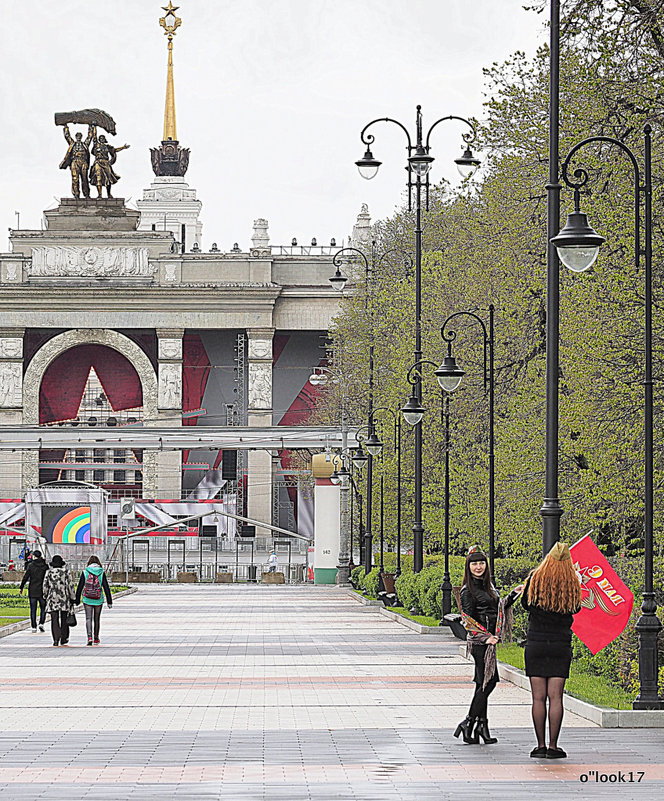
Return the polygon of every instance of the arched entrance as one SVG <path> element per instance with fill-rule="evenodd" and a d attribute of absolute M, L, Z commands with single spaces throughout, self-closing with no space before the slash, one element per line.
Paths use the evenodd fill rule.
<path fill-rule="evenodd" d="M 51 339 L 36 353 L 27 368 L 24 380 L 24 422 L 29 424 L 50 425 L 97 426 L 100 431 L 122 425 L 155 420 L 157 413 L 157 380 L 154 369 L 147 356 L 132 340 L 115 331 L 78 329 L 66 332 Z M 27 454 L 24 463 L 24 486 L 29 487 L 45 481 L 61 479 L 90 481 L 100 485 L 127 485 L 127 489 L 138 490 L 143 482 L 142 453 L 104 448 L 102 441 L 97 448 L 89 450 L 56 451 Z"/>

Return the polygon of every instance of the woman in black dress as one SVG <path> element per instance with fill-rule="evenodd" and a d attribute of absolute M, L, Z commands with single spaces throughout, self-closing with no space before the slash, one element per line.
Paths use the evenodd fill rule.
<path fill-rule="evenodd" d="M 499 680 L 496 657 L 496 644 L 500 641 L 503 628 L 505 610 L 512 606 L 522 587 L 515 588 L 502 602 L 492 582 L 486 555 L 475 545 L 467 553 L 463 585 L 460 594 L 460 599 L 464 625 L 468 633 L 467 638 L 468 648 L 475 662 L 474 680 L 476 687 L 467 717 L 460 723 L 454 733 L 455 738 L 462 734 L 465 743 L 478 745 L 480 736 L 486 744 L 496 743 L 498 739 L 490 735 L 487 714 L 488 698 Z"/>
<path fill-rule="evenodd" d="M 529 613 L 529 620 L 525 653 L 526 674 L 530 679 L 532 698 L 532 717 L 538 746 L 529 753 L 532 758 L 564 759 L 568 754 L 557 746 L 563 717 L 563 694 L 565 682 L 569 674 L 572 653 L 571 644 L 573 615 L 579 611 L 581 602 L 581 584 L 572 563 L 569 547 L 565 544 L 557 542 L 541 563 L 529 576 L 525 584 L 521 600 L 523 606 Z M 547 699 L 548 700 L 549 746 L 546 746 Z"/>

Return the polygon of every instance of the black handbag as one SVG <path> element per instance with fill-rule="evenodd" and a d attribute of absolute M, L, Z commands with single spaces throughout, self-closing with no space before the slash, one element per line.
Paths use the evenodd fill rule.
<path fill-rule="evenodd" d="M 73 610 L 68 614 L 67 619 L 67 625 L 71 628 L 76 626 L 77 624 L 77 619 L 74 611 Z"/>
<path fill-rule="evenodd" d="M 449 627 L 455 637 L 466 642 L 467 636 L 467 631 L 461 621 L 462 619 L 460 614 L 449 614 L 444 616 L 443 620 Z"/>

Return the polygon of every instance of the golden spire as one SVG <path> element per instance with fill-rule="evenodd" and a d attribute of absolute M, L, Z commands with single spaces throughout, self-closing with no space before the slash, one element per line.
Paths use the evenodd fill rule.
<path fill-rule="evenodd" d="M 175 14 L 179 7 L 174 7 L 171 0 L 169 0 L 168 6 L 162 8 L 166 13 L 164 17 L 160 18 L 159 23 L 163 27 L 168 38 L 168 56 L 167 79 L 164 121 L 163 141 L 172 140 L 177 140 L 173 71 L 173 38 L 182 21 Z"/>

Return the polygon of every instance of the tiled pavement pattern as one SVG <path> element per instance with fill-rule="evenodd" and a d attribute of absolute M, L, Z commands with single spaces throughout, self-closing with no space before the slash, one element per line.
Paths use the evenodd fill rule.
<path fill-rule="evenodd" d="M 404 801 L 498 799 L 664 798 L 664 732 L 660 730 L 602 730 L 568 713 L 561 743 L 571 755 L 567 761 L 538 761 L 527 758 L 533 743 L 529 714 L 529 694 L 502 681 L 491 699 L 490 718 L 500 743 L 492 746 L 467 746 L 452 737 L 453 727 L 465 714 L 472 687 L 470 666 L 459 658 L 457 643 L 447 637 L 418 635 L 352 600 L 338 588 L 183 585 L 147 588 L 118 601 L 113 609 L 102 612 L 102 646 L 86 648 L 84 625 L 73 631 L 71 648 L 52 648 L 49 634 L 18 633 L 0 641 L 0 798 L 29 801 L 224 799 Z M 580 774 L 628 774 L 629 770 L 646 772 L 641 783 L 606 784 L 580 781 Z"/>

